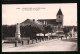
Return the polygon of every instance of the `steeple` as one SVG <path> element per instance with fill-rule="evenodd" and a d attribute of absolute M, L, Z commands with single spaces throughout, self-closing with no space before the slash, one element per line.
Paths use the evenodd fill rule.
<path fill-rule="evenodd" d="M 60 8 L 59 8 L 58 12 L 56 16 L 56 22 L 62 22 L 63 24 L 63 14 Z"/>
<path fill-rule="evenodd" d="M 60 8 L 57 14 L 58 15 L 63 15 L 62 11 L 61 10 Z"/>

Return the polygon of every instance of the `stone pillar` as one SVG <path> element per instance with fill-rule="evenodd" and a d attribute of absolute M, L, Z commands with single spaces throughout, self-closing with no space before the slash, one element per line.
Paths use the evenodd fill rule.
<path fill-rule="evenodd" d="M 19 40 L 17 41 L 21 40 L 20 34 L 21 36 L 20 31 L 20 24 L 18 22 L 16 25 L 16 31 L 15 36 L 16 40 Z"/>
<path fill-rule="evenodd" d="M 22 41 L 22 46 L 24 43 L 24 41 Z"/>
<path fill-rule="evenodd" d="M 29 41 L 31 40 L 27 40 L 27 44 L 29 44 Z"/>
<path fill-rule="evenodd" d="M 72 39 L 74 36 L 74 28 L 72 28 Z"/>
<path fill-rule="evenodd" d="M 15 41 L 15 47 L 19 46 L 18 45 L 18 41 Z"/>

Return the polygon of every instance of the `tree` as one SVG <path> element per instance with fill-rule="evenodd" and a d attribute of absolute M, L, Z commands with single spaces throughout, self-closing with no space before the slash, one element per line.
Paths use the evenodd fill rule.
<path fill-rule="evenodd" d="M 4 39 L 6 37 L 15 37 L 16 27 L 15 25 L 3 25 L 2 28 L 2 38 Z"/>
<path fill-rule="evenodd" d="M 53 29 L 52 25 L 43 25 L 44 29 L 43 31 L 44 37 L 46 33 L 50 32 L 52 35 Z"/>
<path fill-rule="evenodd" d="M 19 27 L 21 28 L 21 36 L 24 37 L 30 37 L 31 39 L 35 37 L 37 33 L 40 33 L 41 32 L 40 28 L 30 25 L 26 25 L 28 26 L 23 26 Z"/>
<path fill-rule="evenodd" d="M 69 33 L 71 29 L 72 28 L 66 28 L 68 27 L 64 28 L 63 29 L 64 33 L 67 40 L 68 31 Z"/>
<path fill-rule="evenodd" d="M 77 32 L 77 26 L 74 26 L 74 31 Z"/>

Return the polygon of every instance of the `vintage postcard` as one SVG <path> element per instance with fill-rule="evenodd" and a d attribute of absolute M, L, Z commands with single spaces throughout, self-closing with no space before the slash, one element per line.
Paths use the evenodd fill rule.
<path fill-rule="evenodd" d="M 41 4 L 2 4 L 2 52 L 51 52 L 60 51 L 58 52 L 63 51 L 78 51 L 78 43 L 76 42 L 78 42 L 77 38 L 78 40 L 77 33 L 77 3 L 43 3 Z"/>

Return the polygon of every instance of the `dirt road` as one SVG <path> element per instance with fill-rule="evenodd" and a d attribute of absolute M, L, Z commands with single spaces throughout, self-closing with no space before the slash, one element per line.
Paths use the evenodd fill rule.
<path fill-rule="evenodd" d="M 12 47 L 8 48 L 7 46 L 10 46 L 8 45 L 4 46 L 6 45 L 2 45 L 2 52 L 36 52 L 49 51 L 77 51 L 77 40 L 75 39 L 69 39 L 65 40 L 67 39 L 60 40 L 56 39 L 54 39 L 47 41 L 43 41 L 38 43 L 27 45 L 25 45 L 17 47 Z M 12 45 L 13 45 L 13 44 L 12 43 Z"/>

